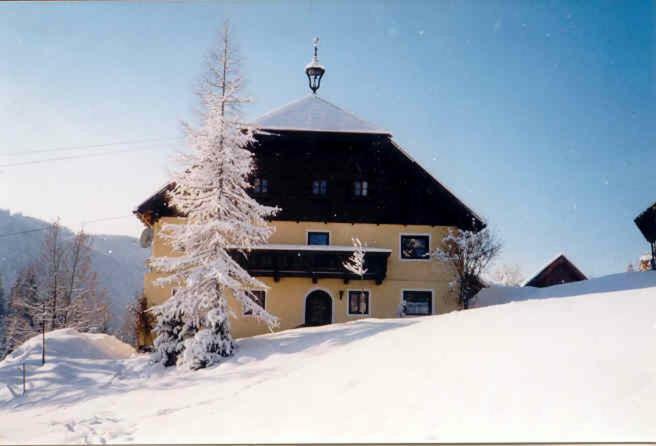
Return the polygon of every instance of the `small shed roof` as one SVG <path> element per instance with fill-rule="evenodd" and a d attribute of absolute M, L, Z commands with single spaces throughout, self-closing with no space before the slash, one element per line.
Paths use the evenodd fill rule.
<path fill-rule="evenodd" d="M 587 280 L 587 276 L 578 269 L 563 253 L 559 253 L 549 261 L 539 270 L 532 276 L 522 283 L 522 286 L 545 286 L 543 285 L 538 285 L 551 273 L 556 269 L 560 267 L 564 267 L 568 269 L 571 275 L 574 279 L 574 281 Z"/>

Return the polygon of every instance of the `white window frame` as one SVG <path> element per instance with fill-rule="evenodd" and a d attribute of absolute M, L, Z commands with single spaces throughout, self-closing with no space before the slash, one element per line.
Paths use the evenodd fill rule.
<path fill-rule="evenodd" d="M 305 232 L 305 244 L 308 246 L 327 246 L 331 245 L 332 239 L 332 235 L 330 230 L 314 229 L 307 229 Z M 328 245 L 310 245 L 309 242 L 309 234 L 312 233 L 327 233 L 328 235 Z"/>
<path fill-rule="evenodd" d="M 398 253 L 398 257 L 400 261 L 409 262 L 414 262 L 418 261 L 421 262 L 425 262 L 431 260 L 430 252 L 431 253 L 432 238 L 430 233 L 400 233 L 398 240 L 398 246 L 399 250 Z M 403 248 L 402 239 L 405 236 L 428 236 L 428 257 L 424 258 L 419 258 L 413 259 L 403 258 L 402 253 Z"/>
<path fill-rule="evenodd" d="M 264 293 L 264 307 L 261 307 L 266 311 L 267 302 L 268 298 L 268 293 L 266 289 L 253 289 L 248 291 L 252 292 L 259 291 L 260 291 Z M 254 317 L 252 313 L 250 314 L 245 313 L 249 310 L 243 310 L 242 315 L 242 316 L 249 317 Z"/>
<path fill-rule="evenodd" d="M 350 288 L 346 290 L 346 315 L 349 317 L 370 317 L 372 314 L 372 294 L 370 289 L 366 288 Z M 350 313 L 350 298 L 349 296 L 351 291 L 361 292 L 363 291 L 367 293 L 368 297 L 368 304 L 367 308 L 369 312 L 365 314 L 359 313 Z"/>
<path fill-rule="evenodd" d="M 435 292 L 434 289 L 410 288 L 402 288 L 400 296 L 400 305 L 402 306 L 404 303 L 404 292 L 431 292 L 431 313 L 428 315 L 404 315 L 404 317 L 421 317 L 438 314 L 436 312 Z"/>

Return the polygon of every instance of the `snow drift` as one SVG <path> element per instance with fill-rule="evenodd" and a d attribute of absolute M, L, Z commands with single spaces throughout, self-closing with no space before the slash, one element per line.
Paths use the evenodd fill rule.
<path fill-rule="evenodd" d="M 543 288 L 494 286 L 482 289 L 475 297 L 473 307 L 477 308 L 526 300 L 576 296 L 607 292 L 637 289 L 649 287 L 656 287 L 656 272 L 630 272 L 626 273 L 615 274 L 587 280 Z"/>
<path fill-rule="evenodd" d="M 17 395 L 0 403 L 0 443 L 96 443 L 333 442 L 491 442 L 654 441 L 656 430 L 656 273 L 635 273 L 601 280 L 595 293 L 568 298 L 527 301 L 429 317 L 388 320 L 369 319 L 344 324 L 293 330 L 241 340 L 237 355 L 211 369 L 189 372 L 152 366 L 143 354 L 121 359 L 52 359 L 48 369 L 35 368 L 32 372 L 33 387 L 26 396 Z M 581 292 L 581 284 L 559 286 L 556 295 Z M 16 360 L 0 362 L 3 379 L 14 371 Z M 66 364 L 84 369 L 63 384 Z M 631 285 L 628 289 L 616 290 L 619 283 Z M 604 283 L 614 291 L 600 290 Z"/>

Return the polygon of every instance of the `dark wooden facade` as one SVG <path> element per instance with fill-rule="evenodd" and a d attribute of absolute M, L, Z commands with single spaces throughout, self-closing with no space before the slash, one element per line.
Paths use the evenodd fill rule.
<path fill-rule="evenodd" d="M 285 277 L 309 277 L 316 283 L 319 279 L 328 278 L 338 278 L 347 283 L 351 280 L 360 279 L 360 277 L 346 270 L 343 265 L 353 253 L 353 248 L 346 247 L 341 251 L 330 249 L 320 250 L 314 249 L 310 250 L 297 248 L 283 249 L 256 249 L 246 256 L 235 253 L 234 258 L 253 276 L 273 277 L 276 282 Z M 364 280 L 374 280 L 376 284 L 381 284 L 386 277 L 387 269 L 387 262 L 390 252 L 365 252 L 365 262 L 367 270 L 363 277 Z"/>
<path fill-rule="evenodd" d="M 387 224 L 449 226 L 478 230 L 486 225 L 477 215 L 399 148 L 389 135 L 295 131 L 277 131 L 258 135 L 257 142 L 252 149 L 255 157 L 256 169 L 254 175 L 268 181 L 268 192 L 254 195 L 260 203 L 279 206 L 282 210 L 273 220 Z M 172 186 L 168 185 L 140 205 L 134 212 L 145 224 L 152 225 L 159 217 L 178 215 L 167 203 L 166 193 Z M 316 180 L 327 180 L 327 192 L 325 196 L 312 195 L 312 182 Z M 367 197 L 358 197 L 353 194 L 353 181 L 368 181 Z"/>
<path fill-rule="evenodd" d="M 651 269 L 656 269 L 656 203 L 654 203 L 634 219 L 636 225 L 650 245 L 651 257 Z"/>
<path fill-rule="evenodd" d="M 542 269 L 541 271 L 524 283 L 524 286 L 538 287 L 542 288 L 543 287 L 579 281 L 587 280 L 587 278 L 576 266 L 563 255 L 559 255 L 559 256 Z"/>

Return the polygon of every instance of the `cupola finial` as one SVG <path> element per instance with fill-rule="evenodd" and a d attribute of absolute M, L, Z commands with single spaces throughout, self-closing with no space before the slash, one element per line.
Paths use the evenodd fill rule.
<path fill-rule="evenodd" d="M 306 65 L 305 70 L 309 83 L 309 87 L 315 95 L 320 86 L 321 79 L 326 70 L 319 62 L 318 57 L 318 50 L 319 38 L 315 37 L 314 42 L 313 40 L 314 51 L 312 59 L 308 65 Z"/>

